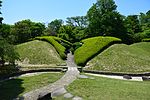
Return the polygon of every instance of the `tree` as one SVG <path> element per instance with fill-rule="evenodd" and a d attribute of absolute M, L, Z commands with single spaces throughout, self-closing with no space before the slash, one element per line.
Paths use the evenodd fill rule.
<path fill-rule="evenodd" d="M 24 20 L 20 21 L 16 23 L 15 24 L 12 29 L 12 34 L 16 36 L 16 43 L 22 43 L 27 41 L 31 38 L 33 38 L 37 36 L 41 36 L 43 33 L 45 29 L 45 25 L 41 23 L 36 23 L 29 20 Z"/>
<path fill-rule="evenodd" d="M 69 41 L 72 42 L 74 41 L 73 33 L 72 32 L 74 28 L 75 27 L 73 27 L 69 25 L 63 25 L 62 28 L 61 26 L 57 35 L 59 37 Z"/>
<path fill-rule="evenodd" d="M 84 28 L 87 27 L 88 23 L 87 21 L 87 17 L 85 16 L 78 16 L 74 17 L 68 17 L 66 22 L 67 24 L 68 25 L 76 27 Z"/>
<path fill-rule="evenodd" d="M 9 64 L 15 65 L 15 60 L 18 60 L 19 58 L 19 56 L 17 52 L 15 51 L 14 46 L 8 43 L 7 40 L 3 39 L 5 38 L 0 38 L 0 52 L 1 50 L 0 55 L 0 66 L 1 64 L 3 68 L 5 63 L 5 62 L 9 62 Z"/>
<path fill-rule="evenodd" d="M 139 16 L 140 24 L 141 26 L 143 31 L 146 30 L 150 29 L 150 10 L 145 13 L 147 14 L 142 13 L 141 12 Z"/>
<path fill-rule="evenodd" d="M 19 56 L 17 52 L 15 52 L 14 47 L 14 46 L 9 43 L 7 39 L 8 35 L 9 37 L 10 30 L 10 26 L 6 24 L 2 24 L 2 20 L 1 19 L 3 19 L 2 16 L 0 20 L 0 66 L 4 67 L 5 62 L 10 62 L 8 63 L 14 65 L 15 64 L 15 60 L 20 58 L 19 57 Z M 2 1 L 0 1 L 0 7 L 3 6 L 1 5 Z"/>
<path fill-rule="evenodd" d="M 89 10 L 87 13 L 87 17 L 89 22 L 88 30 L 89 28 L 89 36 L 97 36 L 101 35 L 106 36 L 114 36 L 120 38 L 122 38 L 123 39 L 125 31 L 126 31 L 123 23 L 123 16 L 119 14 L 116 10 L 117 6 L 116 6 L 114 1 L 112 0 L 97 0 L 97 3 L 93 4 L 93 5 Z"/>
<path fill-rule="evenodd" d="M 31 32 L 31 38 L 35 38 L 34 37 L 43 35 L 43 33 L 45 29 L 45 25 L 41 23 L 38 23 L 32 22 L 32 24 L 30 28 Z"/>
<path fill-rule="evenodd" d="M 127 29 L 127 31 L 129 34 L 133 34 L 137 33 L 141 31 L 139 20 L 137 15 L 131 15 L 127 16 L 127 18 L 125 20 L 125 25 Z"/>
<path fill-rule="evenodd" d="M 7 24 L 2 24 L 0 30 L 0 36 L 4 37 L 2 38 L 6 38 L 10 35 L 11 27 L 11 26 Z"/>
<path fill-rule="evenodd" d="M 3 17 L 0 17 L 0 24 L 2 24 Z M 2 1 L 0 0 L 0 11 L 2 6 Z M 0 16 L 2 14 L 1 10 L 0 12 Z"/>
<path fill-rule="evenodd" d="M 59 19 L 55 19 L 55 20 L 50 22 L 48 25 L 47 30 L 46 28 L 47 32 L 51 32 L 48 34 L 55 35 L 59 32 L 59 28 L 63 25 L 63 20 Z"/>

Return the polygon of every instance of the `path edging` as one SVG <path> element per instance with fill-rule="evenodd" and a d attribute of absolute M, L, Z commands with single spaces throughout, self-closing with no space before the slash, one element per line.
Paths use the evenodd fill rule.
<path fill-rule="evenodd" d="M 81 70 L 86 73 L 91 73 L 98 74 L 111 75 L 123 76 L 123 75 L 136 76 L 150 76 L 150 72 L 138 73 L 132 73 L 134 74 L 130 73 L 126 73 L 116 72 L 109 72 L 103 71 L 89 70 L 83 70 L 85 69 Z"/>

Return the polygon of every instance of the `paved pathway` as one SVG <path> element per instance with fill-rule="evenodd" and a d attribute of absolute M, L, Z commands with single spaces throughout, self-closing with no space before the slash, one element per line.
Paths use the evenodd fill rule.
<path fill-rule="evenodd" d="M 39 96 L 45 95 L 49 93 L 53 93 L 52 92 L 57 90 L 59 89 L 63 90 L 64 87 L 67 86 L 75 80 L 79 74 L 79 72 L 77 68 L 77 66 L 74 62 L 74 58 L 72 54 L 70 52 L 67 56 L 67 61 L 66 61 L 68 69 L 64 76 L 60 79 L 54 83 L 47 86 L 43 87 L 42 88 L 31 91 L 23 95 L 24 100 L 37 100 Z M 65 92 L 64 90 L 63 92 Z"/>

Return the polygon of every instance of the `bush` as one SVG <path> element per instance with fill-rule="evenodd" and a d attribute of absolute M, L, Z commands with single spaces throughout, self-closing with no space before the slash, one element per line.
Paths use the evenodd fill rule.
<path fill-rule="evenodd" d="M 44 36 L 42 37 L 36 37 L 35 39 L 46 41 L 53 45 L 56 50 L 60 56 L 61 58 L 65 60 L 67 56 L 66 57 L 65 51 L 66 53 L 66 48 L 57 41 L 65 41 L 65 43 L 71 44 L 70 43 L 66 41 L 62 39 L 51 36 Z"/>
<path fill-rule="evenodd" d="M 100 37 L 96 37 L 85 39 L 81 41 L 83 44 L 81 47 L 76 50 L 74 54 L 75 58 L 75 61 L 77 65 L 81 66 L 85 66 L 85 65 L 88 61 L 99 53 L 101 52 L 106 48 L 112 44 L 121 42 L 121 40 L 117 38 L 113 37 L 106 37 L 98 36 Z"/>
<path fill-rule="evenodd" d="M 142 39 L 142 42 L 150 42 L 150 38 L 144 38 L 146 39 Z"/>
<path fill-rule="evenodd" d="M 78 42 L 74 42 L 76 43 L 73 43 L 73 45 L 71 49 L 71 50 L 73 54 L 75 50 L 82 46 L 82 43 Z"/>
<path fill-rule="evenodd" d="M 54 40 L 55 40 L 62 45 L 67 49 L 69 49 L 72 45 L 73 44 L 63 39 L 56 37 L 53 36 Z"/>

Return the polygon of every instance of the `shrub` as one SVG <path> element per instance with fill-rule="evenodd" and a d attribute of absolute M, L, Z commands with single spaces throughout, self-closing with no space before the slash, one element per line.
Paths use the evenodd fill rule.
<path fill-rule="evenodd" d="M 65 41 L 65 42 L 66 43 L 70 44 L 71 43 L 67 42 L 64 40 L 62 40 L 62 39 L 51 36 L 45 36 L 41 37 L 36 37 L 35 39 L 46 41 L 53 45 L 56 50 L 60 56 L 61 58 L 65 60 L 67 56 L 66 57 L 65 51 L 66 53 L 66 48 L 57 41 L 61 41 Z"/>
<path fill-rule="evenodd" d="M 101 52 L 106 48 L 112 44 L 121 42 L 121 40 L 117 38 L 113 37 L 106 37 L 98 36 L 100 37 L 96 37 L 85 39 L 81 41 L 83 44 L 83 45 L 76 50 L 74 54 L 75 58 L 75 61 L 77 65 L 81 66 L 85 66 L 85 65 L 88 61 L 99 53 Z"/>
<path fill-rule="evenodd" d="M 69 49 L 72 45 L 73 44 L 63 39 L 56 37 L 53 36 L 54 40 L 55 40 L 66 48 Z"/>
<path fill-rule="evenodd" d="M 77 42 L 73 43 L 71 50 L 73 54 L 75 50 L 82 46 L 82 43 L 80 42 Z"/>
<path fill-rule="evenodd" d="M 150 42 L 150 38 L 144 38 L 146 39 L 142 39 L 142 42 Z"/>

